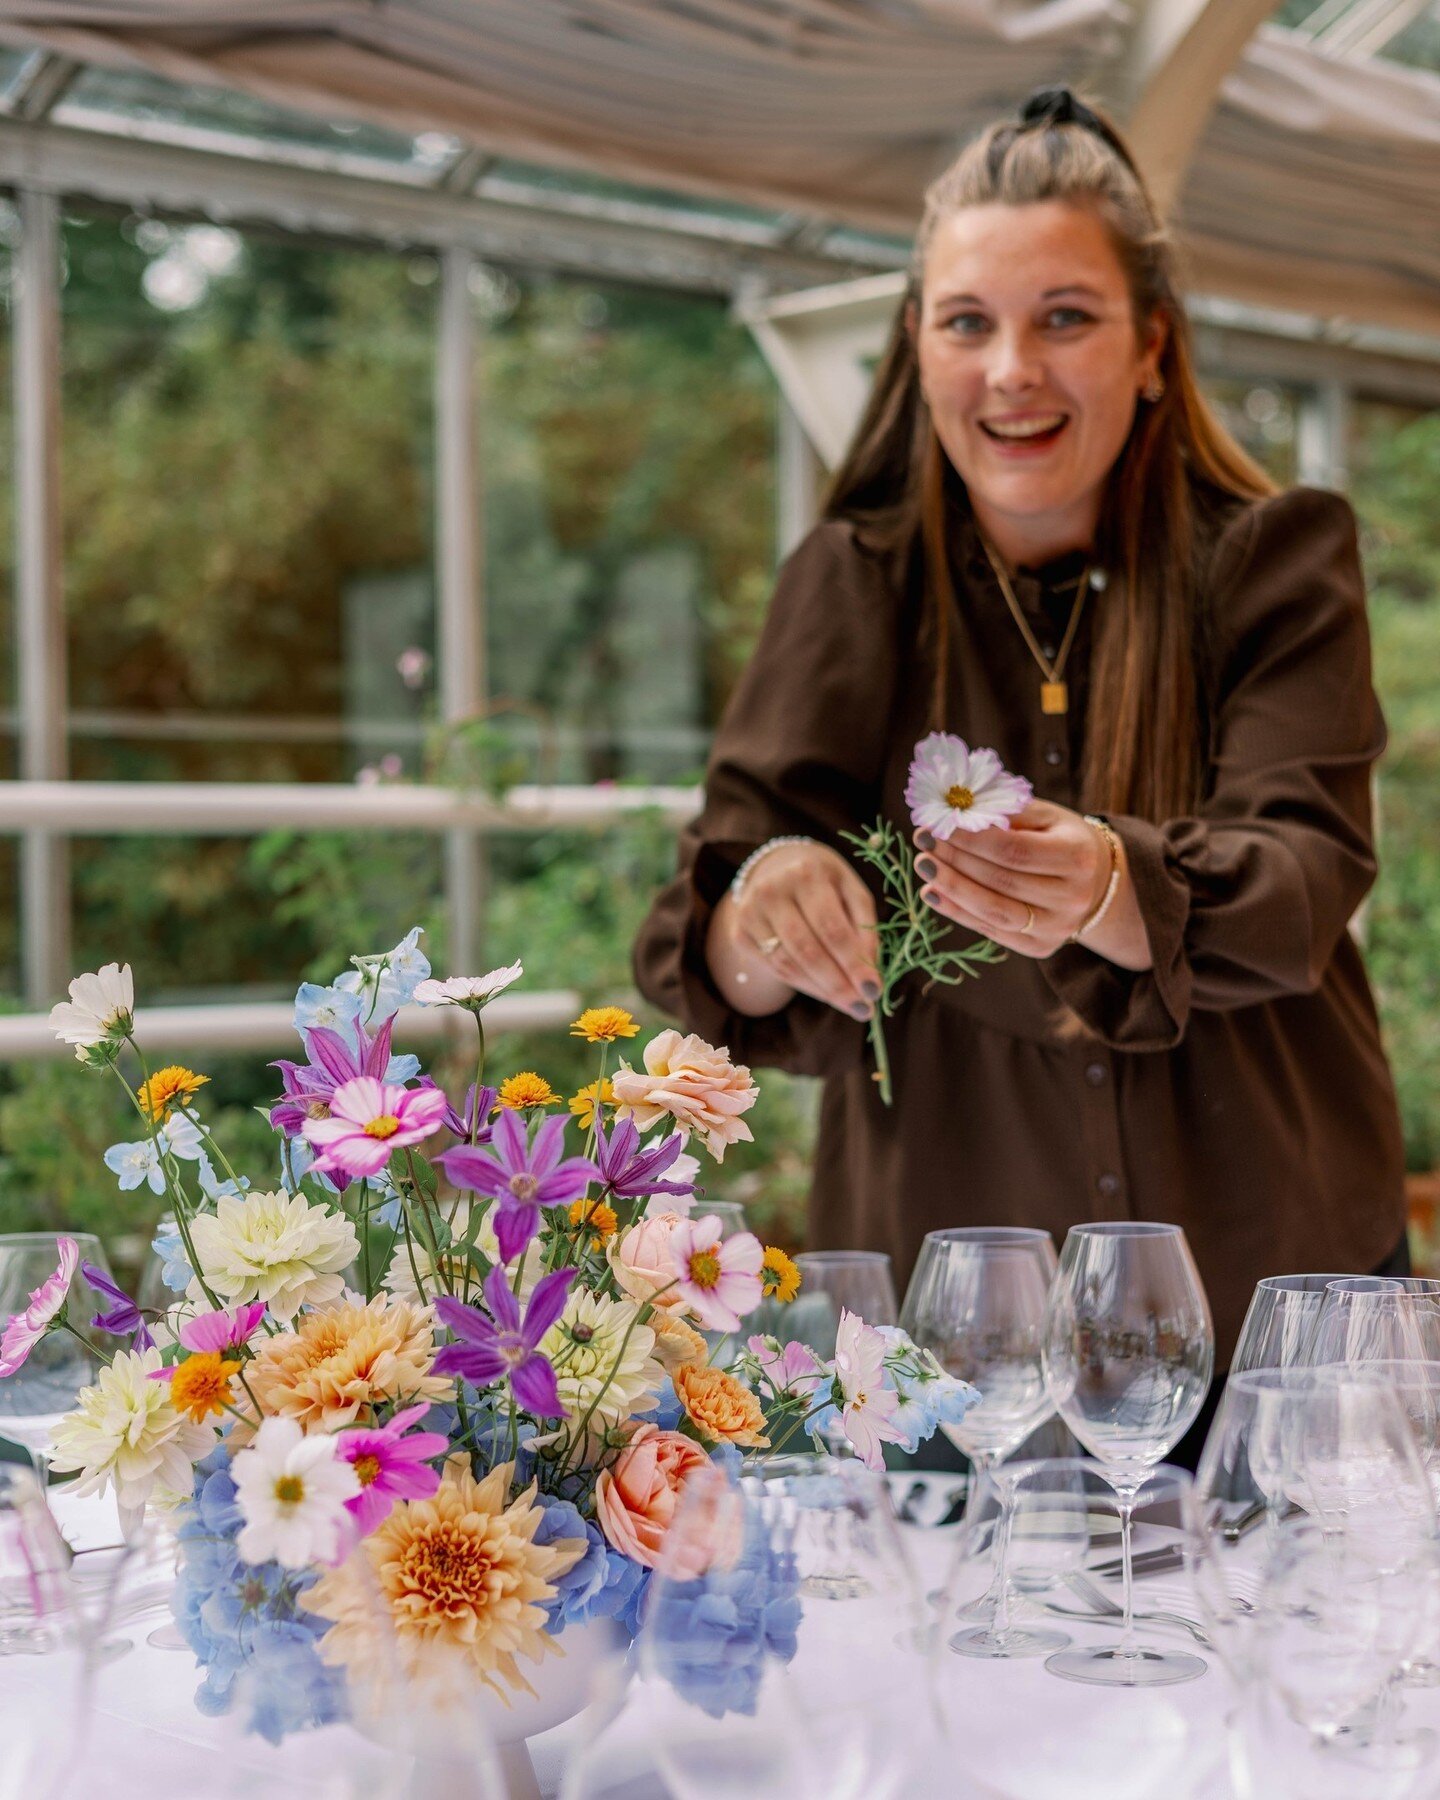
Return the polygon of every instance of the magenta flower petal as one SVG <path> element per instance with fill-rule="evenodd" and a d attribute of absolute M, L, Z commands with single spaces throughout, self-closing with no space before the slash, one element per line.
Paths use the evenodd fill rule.
<path fill-rule="evenodd" d="M 497 1345 L 484 1346 L 468 1343 L 444 1345 L 436 1357 L 432 1368 L 436 1374 L 457 1376 L 477 1387 L 488 1386 L 504 1374 L 508 1364 Z"/>
<path fill-rule="evenodd" d="M 564 1134 L 567 1122 L 563 1117 L 551 1117 L 545 1119 L 538 1128 L 529 1155 L 529 1167 L 534 1176 L 545 1177 L 558 1163 L 562 1154 Z"/>
<path fill-rule="evenodd" d="M 508 1192 L 509 1172 L 492 1156 L 476 1147 L 461 1145 L 447 1150 L 435 1159 L 448 1178 L 455 1186 L 479 1193 L 490 1198 L 497 1198 Z"/>
<path fill-rule="evenodd" d="M 524 1341 L 532 1348 L 537 1345 L 562 1314 L 572 1281 L 577 1272 L 573 1269 L 561 1269 L 542 1277 L 536 1284 L 527 1307 L 523 1331 Z"/>
<path fill-rule="evenodd" d="M 56 1271 L 29 1294 L 27 1308 L 11 1317 L 0 1340 L 0 1377 L 12 1375 L 22 1366 L 52 1320 L 63 1307 L 79 1261 L 79 1245 L 73 1237 L 61 1236 L 56 1241 L 59 1261 Z"/>
<path fill-rule="evenodd" d="M 550 1418 L 566 1416 L 566 1410 L 560 1402 L 555 1374 L 547 1359 L 537 1354 L 532 1356 L 511 1371 L 511 1385 L 517 1402 L 528 1412 L 538 1417 Z"/>
<path fill-rule="evenodd" d="M 502 1334 L 513 1334 L 519 1331 L 521 1319 L 519 1304 L 510 1287 L 505 1268 L 498 1263 L 484 1279 L 483 1292 L 495 1325 Z"/>
<path fill-rule="evenodd" d="M 511 1263 L 524 1252 L 537 1233 L 539 1226 L 539 1209 L 535 1202 L 506 1204 L 503 1198 L 495 1213 L 494 1228 L 502 1262 Z"/>

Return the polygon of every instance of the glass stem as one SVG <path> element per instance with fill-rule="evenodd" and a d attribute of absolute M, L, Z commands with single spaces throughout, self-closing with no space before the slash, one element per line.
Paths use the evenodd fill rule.
<path fill-rule="evenodd" d="M 1013 1496 L 1001 1489 L 997 1483 L 997 1491 L 1000 1495 L 1002 1507 L 997 1523 L 995 1565 L 991 1588 L 994 1606 L 989 1632 L 992 1642 L 1004 1643 L 1010 1629 L 1010 1586 L 1008 1578 L 1008 1562 L 1013 1520 Z"/>
<path fill-rule="evenodd" d="M 1117 1481 L 1115 1487 L 1120 1518 L 1123 1583 L 1123 1622 L 1117 1656 L 1128 1659 L 1140 1654 L 1133 1616 L 1133 1567 L 1132 1522 L 1138 1488 L 1132 1485 L 1121 1486 Z"/>

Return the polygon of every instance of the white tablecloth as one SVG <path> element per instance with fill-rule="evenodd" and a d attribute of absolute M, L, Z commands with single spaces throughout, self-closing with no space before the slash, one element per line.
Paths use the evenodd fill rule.
<path fill-rule="evenodd" d="M 1215 1660 L 1204 1678 L 1183 1686 L 1145 1691 L 1110 1690 L 1071 1684 L 1047 1674 L 1041 1660 L 989 1661 L 945 1657 L 941 1672 L 943 1700 L 956 1749 L 948 1766 L 936 1766 L 905 1789 L 904 1800 L 1132 1800 L 1233 1800 L 1226 1766 L 1225 1719 L 1236 1703 L 1235 1690 Z M 206 1718 L 193 1705 L 198 1676 L 190 1653 L 152 1648 L 144 1640 L 160 1621 L 150 1617 L 129 1632 L 136 1647 L 101 1670 L 85 1735 L 70 1747 L 67 1795 L 118 1800 L 360 1800 L 372 1792 L 378 1753 L 347 1727 L 290 1736 L 278 1751 L 240 1730 L 234 1718 Z M 60 1659 L 32 1656 L 0 1656 L 0 1800 L 30 1800 L 29 1790 L 6 1782 L 7 1748 L 28 1731 L 65 1730 Z M 606 1800 L 660 1800 L 666 1791 L 645 1773 L 645 1689 L 638 1687 L 605 1735 Z M 530 1742 L 541 1793 L 557 1795 L 566 1759 L 593 1734 L 584 1717 Z M 114 1540 L 114 1516 L 103 1504 L 67 1502 L 62 1495 L 55 1507 L 76 1547 Z M 944 1572 L 947 1532 L 913 1533 L 923 1574 L 935 1581 Z M 823 1656 L 823 1603 L 809 1607 L 799 1656 Z M 1440 1724 L 1440 1689 L 1415 1695 L 1407 1716 Z M 1115 1632 L 1107 1627 L 1065 1626 L 1076 1642 L 1115 1642 Z M 1341 1784 L 1339 1800 L 1355 1800 L 1362 1790 Z M 1167 1632 L 1163 1641 L 1194 1649 L 1188 1640 Z M 868 1726 L 884 1732 L 883 1716 Z"/>

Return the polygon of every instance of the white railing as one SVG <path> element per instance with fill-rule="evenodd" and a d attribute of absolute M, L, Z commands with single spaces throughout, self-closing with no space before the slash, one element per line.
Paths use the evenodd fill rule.
<path fill-rule="evenodd" d="M 272 1051 L 289 1053 L 301 1061 L 291 1002 L 139 1007 L 136 1017 L 136 1036 L 148 1053 L 179 1054 L 194 1052 Z M 499 996 L 485 1008 L 487 1037 L 495 1034 L 562 1029 L 574 1019 L 582 1004 L 579 994 L 569 990 L 547 990 L 528 995 Z M 436 1042 L 455 1047 L 475 1044 L 475 1031 L 469 1015 L 453 1007 L 426 1008 L 412 1005 L 400 1009 L 393 1038 L 397 1051 Z M 0 1062 L 53 1059 L 73 1056 L 72 1048 L 56 1039 L 45 1013 L 0 1017 Z"/>

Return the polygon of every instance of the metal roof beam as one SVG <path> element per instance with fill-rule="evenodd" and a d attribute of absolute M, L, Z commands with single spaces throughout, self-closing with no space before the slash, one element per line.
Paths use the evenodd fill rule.
<path fill-rule="evenodd" d="M 7 97 L 6 109 L 11 116 L 33 122 L 43 121 L 65 96 L 81 73 L 84 65 L 78 61 L 59 54 L 48 53 L 39 55 L 26 66 Z"/>

